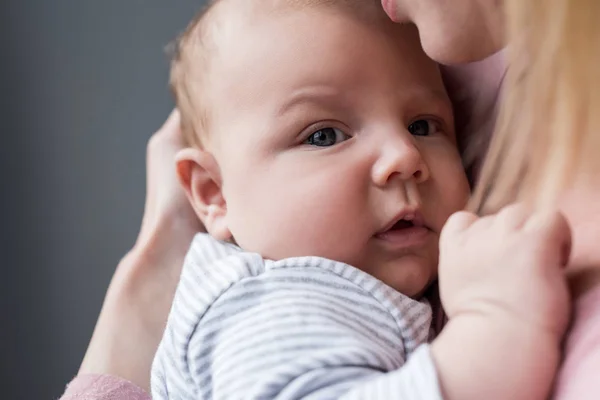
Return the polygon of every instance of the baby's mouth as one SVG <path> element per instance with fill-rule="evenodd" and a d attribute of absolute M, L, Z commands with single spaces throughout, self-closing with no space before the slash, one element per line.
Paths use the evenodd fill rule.
<path fill-rule="evenodd" d="M 381 230 L 376 234 L 378 235 L 393 231 L 398 231 L 418 227 L 426 228 L 424 223 L 424 219 L 422 215 L 419 210 L 404 210 L 395 217 Z"/>
<path fill-rule="evenodd" d="M 388 233 L 390 231 L 401 230 L 413 227 L 415 226 L 413 222 L 409 220 L 406 220 L 402 219 L 395 223 L 392 227 L 388 229 Z"/>
<path fill-rule="evenodd" d="M 387 243 L 387 246 L 391 246 L 398 249 L 404 248 L 404 249 L 416 246 L 420 246 L 426 243 L 431 232 L 424 224 L 423 218 L 419 212 L 411 212 L 409 213 L 403 213 L 375 235 L 375 238 Z"/>

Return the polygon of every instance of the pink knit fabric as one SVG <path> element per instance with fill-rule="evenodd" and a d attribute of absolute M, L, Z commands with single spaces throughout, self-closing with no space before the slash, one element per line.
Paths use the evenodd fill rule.
<path fill-rule="evenodd" d="M 565 351 L 565 359 L 558 377 L 554 400 L 583 400 L 600 399 L 600 286 L 583 296 L 575 306 L 574 324 L 567 339 Z"/>
<path fill-rule="evenodd" d="M 68 386 L 60 400 L 151 400 L 151 397 L 143 390 L 134 384 L 124 379 L 108 375 L 84 374 L 75 377 Z"/>

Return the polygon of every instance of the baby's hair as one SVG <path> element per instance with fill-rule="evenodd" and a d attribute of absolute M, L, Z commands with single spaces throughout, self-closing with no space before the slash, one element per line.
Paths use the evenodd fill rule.
<path fill-rule="evenodd" d="M 591 176 L 600 169 L 600 54 L 600 0 L 505 0 L 508 47 L 508 69 L 504 87 L 504 96 L 495 133 L 471 204 L 473 210 L 483 214 L 494 212 L 514 201 L 524 201 L 539 207 L 554 205 L 561 191 L 567 189 L 569 183 L 576 178 Z"/>
<path fill-rule="evenodd" d="M 171 56 L 171 66 L 169 84 L 174 97 L 176 105 L 181 115 L 181 127 L 184 138 L 188 146 L 201 147 L 199 136 L 197 132 L 206 129 L 207 121 L 206 108 L 197 103 L 201 101 L 202 95 L 199 90 L 203 82 L 199 82 L 195 85 L 190 84 L 192 80 L 198 79 L 207 74 L 208 65 L 207 48 L 209 16 L 218 0 L 213 0 L 207 2 L 185 29 L 169 47 L 169 52 Z M 201 70 L 192 77 L 190 64 L 196 56 L 194 67 Z"/>
<path fill-rule="evenodd" d="M 200 147 L 210 122 L 209 108 L 207 104 L 202 104 L 204 99 L 208 100 L 203 94 L 203 88 L 208 84 L 207 77 L 210 71 L 212 59 L 217 51 L 216 38 L 218 25 L 225 16 L 216 16 L 222 10 L 218 10 L 222 5 L 243 8 L 242 13 L 249 13 L 258 10 L 273 14 L 280 12 L 317 6 L 331 6 L 341 10 L 349 10 L 354 14 L 362 18 L 375 19 L 385 16 L 377 0 L 263 0 L 259 1 L 247 0 L 209 0 L 187 27 L 169 47 L 169 52 L 171 56 L 170 88 L 174 96 L 176 104 L 181 116 L 181 126 L 187 146 Z"/>

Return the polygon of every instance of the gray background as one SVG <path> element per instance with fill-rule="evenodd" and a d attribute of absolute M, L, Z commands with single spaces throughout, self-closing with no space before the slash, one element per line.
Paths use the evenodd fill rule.
<path fill-rule="evenodd" d="M 76 372 L 92 332 L 108 282 L 119 259 L 134 242 L 142 215 L 145 186 L 145 143 L 153 131 L 161 125 L 172 105 L 167 86 L 168 61 L 163 48 L 186 25 L 203 0 L 8 0 L 0 4 L 0 111 L 0 268 L 0 390 L 2 399 L 57 399 L 67 382 Z"/>

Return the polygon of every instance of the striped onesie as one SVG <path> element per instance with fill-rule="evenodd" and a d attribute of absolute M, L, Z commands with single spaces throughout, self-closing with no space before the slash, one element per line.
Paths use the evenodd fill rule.
<path fill-rule="evenodd" d="M 431 308 L 427 302 L 414 300 L 399 293 L 375 278 L 349 265 L 317 257 L 299 257 L 275 261 L 265 260 L 259 254 L 246 252 L 233 245 L 217 241 L 206 234 L 197 234 L 187 255 L 164 335 L 156 354 L 152 369 L 152 399 L 442 399 L 435 369 L 427 343 L 431 322 Z"/>

